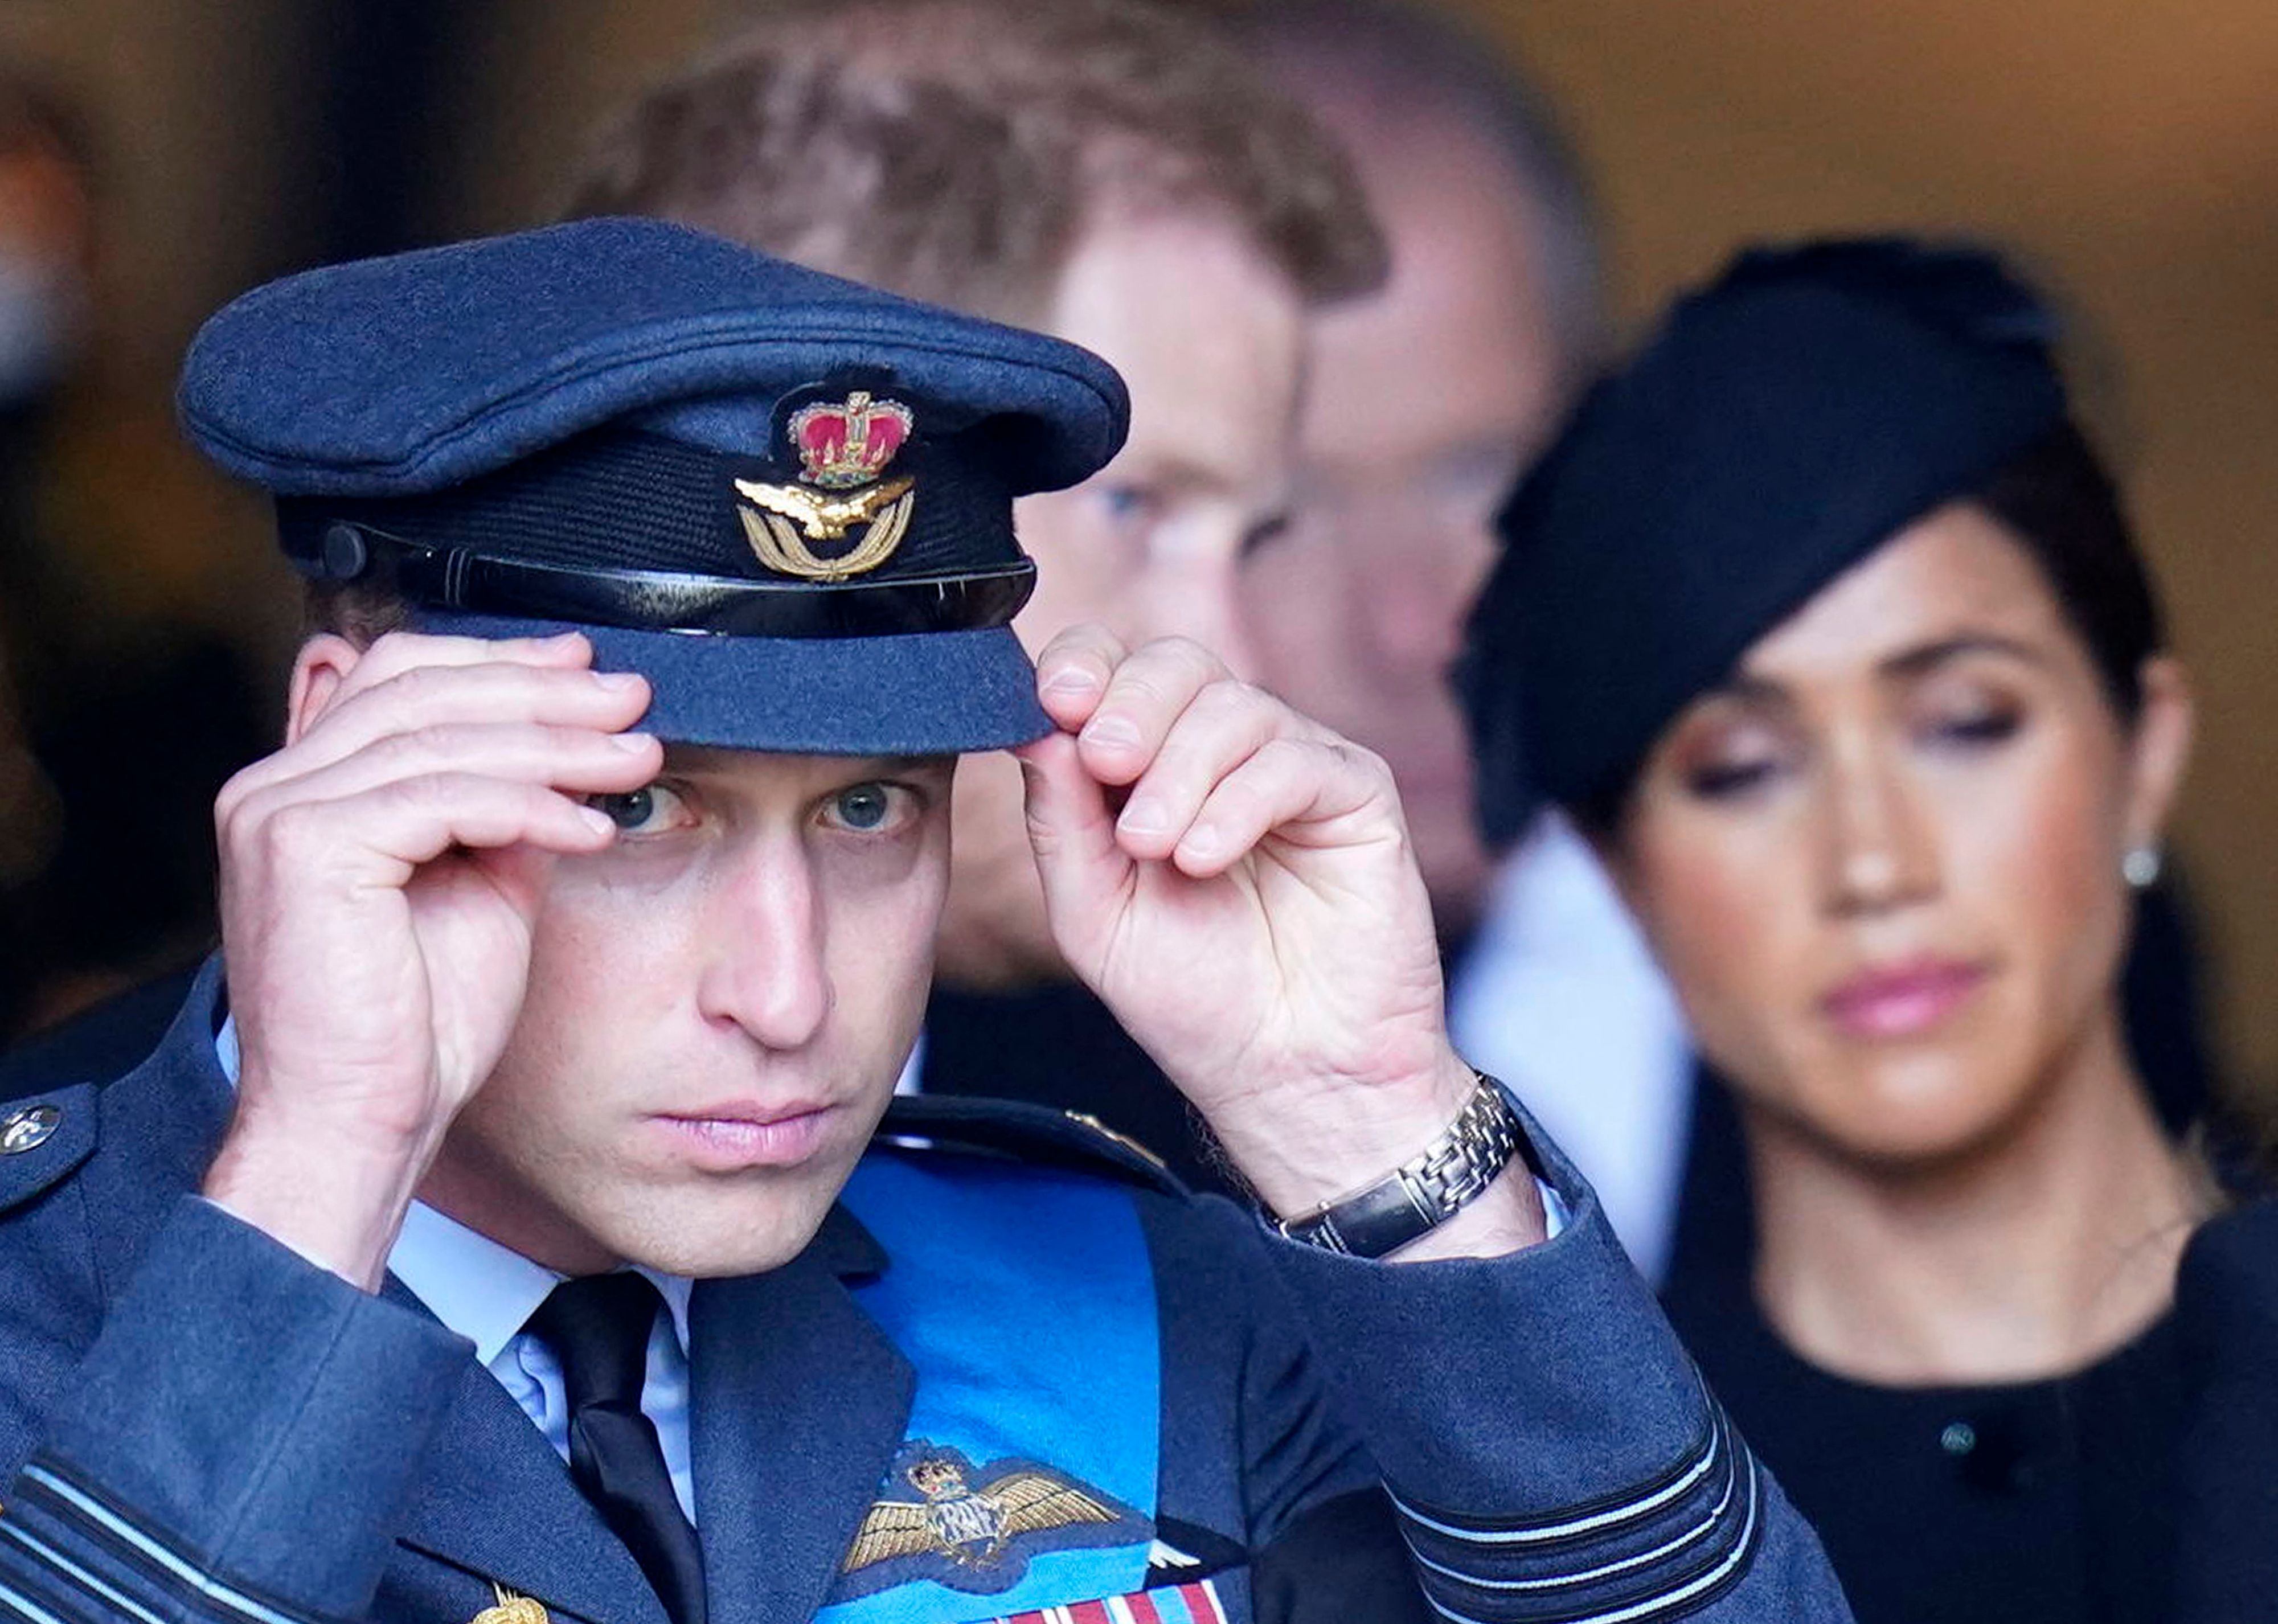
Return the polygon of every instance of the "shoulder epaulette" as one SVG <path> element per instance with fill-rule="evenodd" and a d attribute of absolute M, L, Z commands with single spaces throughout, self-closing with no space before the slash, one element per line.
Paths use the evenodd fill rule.
<path fill-rule="evenodd" d="M 126 990 L 54 1027 L 31 1036 L 0 1056 L 0 1105 L 50 1093 L 59 1087 L 80 1083 L 103 1086 L 133 1071 L 159 1047 L 199 980 L 201 970 L 195 966 Z"/>
<path fill-rule="evenodd" d="M 1088 1115 L 1024 1102 L 960 1096 L 918 1094 L 895 1097 L 875 1136 L 879 1142 L 900 1147 L 973 1153 L 1100 1176 L 1172 1195 L 1189 1195 L 1189 1188 L 1152 1150 Z"/>
<path fill-rule="evenodd" d="M 96 1149 L 103 1090 L 141 1070 L 182 1021 L 214 1018 L 221 969 L 217 957 L 199 969 L 173 975 L 128 991 L 0 1057 L 0 1213 L 28 1204 L 73 1175 Z"/>
<path fill-rule="evenodd" d="M 96 1088 L 81 1082 L 0 1104 L 0 1213 L 33 1201 L 73 1173 L 91 1155 L 97 1139 Z"/>

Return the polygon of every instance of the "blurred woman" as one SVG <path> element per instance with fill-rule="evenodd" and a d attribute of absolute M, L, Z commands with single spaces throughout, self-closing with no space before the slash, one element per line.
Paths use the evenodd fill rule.
<path fill-rule="evenodd" d="M 1739 1423 L 1822 1535 L 1861 1621 L 2164 1618 L 2174 1544 L 2168 1490 L 2183 1395 L 2170 1311 L 2180 1250 L 2212 1203 L 2210 1180 L 2160 1126 L 2122 1036 L 2117 982 L 2137 888 L 2150 883 L 2191 734 L 2191 702 L 2108 477 L 2068 414 L 2044 307 L 1986 255 L 1874 240 L 1750 254 L 1679 306 L 1634 363 L 1600 387 L 1504 516 L 1507 552 L 1476 615 L 1464 680 L 1483 756 L 1488 816 L 1530 782 L 1558 801 L 1592 838 L 1678 990 L 1696 1040 L 1739 1104 L 1755 1191 L 1756 1246 L 1747 1278 L 1674 1295 L 1670 1314 Z"/>

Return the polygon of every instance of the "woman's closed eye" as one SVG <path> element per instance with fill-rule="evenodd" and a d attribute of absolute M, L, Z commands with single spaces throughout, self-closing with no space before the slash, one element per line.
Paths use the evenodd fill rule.
<path fill-rule="evenodd" d="M 1739 800 L 1770 785 L 1790 767 L 1797 752 L 1795 743 L 1779 728 L 1759 720 L 1739 720 L 1704 728 L 1686 743 L 1678 758 L 1678 780 L 1689 795 L 1708 801 Z"/>
<path fill-rule="evenodd" d="M 2017 736 L 2028 725 L 2032 706 L 2027 695 L 1999 675 L 1968 668 L 1936 672 L 1906 695 L 1905 721 L 1912 736 L 1934 751 L 1973 754 L 1998 749 Z"/>
<path fill-rule="evenodd" d="M 1688 769 L 1685 781 L 1688 791 L 1699 798 L 1716 800 L 1737 798 L 1769 782 L 1778 772 L 1780 764 L 1767 758 L 1752 760 L 1707 764 Z"/>
<path fill-rule="evenodd" d="M 2022 729 L 2026 720 L 2019 708 L 2010 705 L 1982 705 L 1955 708 L 1933 716 L 1923 730 L 1933 743 L 1974 750 L 2000 745 L 2015 737 Z"/>

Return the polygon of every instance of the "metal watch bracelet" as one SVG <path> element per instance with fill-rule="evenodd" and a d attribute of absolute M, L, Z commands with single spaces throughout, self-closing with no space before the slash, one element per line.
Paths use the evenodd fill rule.
<path fill-rule="evenodd" d="M 1521 1152 L 1525 1135 L 1513 1102 L 1502 1082 L 1477 1072 L 1478 1085 L 1456 1120 L 1430 1146 L 1378 1182 L 1294 1218 L 1274 1220 L 1272 1226 L 1287 1238 L 1359 1258 L 1380 1258 L 1440 1226 L 1482 1193 Z"/>

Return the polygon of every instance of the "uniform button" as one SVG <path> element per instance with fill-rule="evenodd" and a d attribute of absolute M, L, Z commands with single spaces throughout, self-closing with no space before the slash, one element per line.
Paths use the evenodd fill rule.
<path fill-rule="evenodd" d="M 0 1119 L 0 1155 L 21 1154 L 37 1148 L 51 1137 L 60 1122 L 61 1111 L 53 1105 L 42 1104 L 17 1109 Z"/>
<path fill-rule="evenodd" d="M 1957 1421 L 1947 1425 L 1940 1434 L 1940 1445 L 1950 1455 L 1961 1456 L 1969 1454 L 1976 1447 L 1977 1441 L 1976 1430 L 1968 1422 Z"/>

